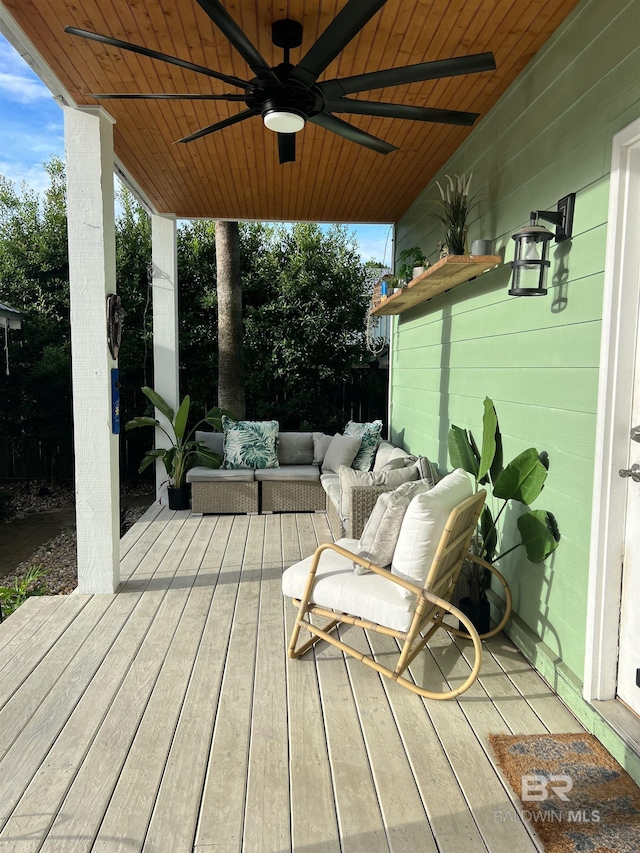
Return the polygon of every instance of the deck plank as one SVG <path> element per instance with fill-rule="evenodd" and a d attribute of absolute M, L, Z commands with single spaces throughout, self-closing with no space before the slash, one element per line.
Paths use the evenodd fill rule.
<path fill-rule="evenodd" d="M 312 651 L 300 660 L 286 659 L 290 768 L 292 850 L 296 853 L 312 850 L 316 853 L 340 853 L 339 833 L 334 801 L 333 785 L 330 773 L 317 674 Z M 286 567 L 312 552 L 318 543 L 312 526 L 305 522 L 300 525 L 301 517 L 283 516 L 283 527 L 287 527 L 287 534 L 283 536 L 283 562 Z M 285 628 L 284 643 L 286 648 L 295 622 L 296 612 L 288 599 L 285 603 Z"/>
<path fill-rule="evenodd" d="M 230 560 L 240 570 L 238 596 L 214 730 L 206 781 L 195 842 L 196 848 L 214 845 L 222 851 L 240 850 L 242 844 L 253 691 L 260 584 L 260 569 L 264 538 L 264 516 L 243 517 L 238 516 L 234 519 L 232 538 L 237 531 L 239 547 Z"/>
<path fill-rule="evenodd" d="M 60 603 L 57 596 L 31 596 L 16 610 L 10 615 L 5 615 L 0 627 L 0 651 L 22 631 L 36 630 L 37 626 L 33 624 L 36 620 L 36 614 L 44 608 L 53 610 Z"/>
<path fill-rule="evenodd" d="M 433 836 L 405 750 L 381 680 L 382 676 L 352 657 L 347 657 L 347 668 L 357 706 L 360 722 L 391 853 L 403 853 L 414 849 L 423 853 L 438 853 L 438 848 Z M 364 630 L 355 628 L 340 631 L 340 638 L 362 654 L 371 654 Z"/>
<path fill-rule="evenodd" d="M 176 630 L 190 590 L 190 584 L 182 580 L 183 559 L 198 523 L 198 519 L 185 520 L 178 530 L 153 579 L 156 583 L 149 591 L 149 595 L 160 600 L 160 605 L 139 649 L 70 787 L 42 848 L 44 853 L 91 850 L 107 807 Z"/>
<path fill-rule="evenodd" d="M 190 589 L 188 598 L 159 675 L 112 795 L 95 842 L 100 849 L 115 852 L 142 848 L 166 761 L 189 682 L 214 589 L 211 585 L 198 584 L 197 579 Z M 208 546 L 211 530 L 208 526 L 199 523 L 181 564 L 181 578 L 188 582 L 195 578 Z"/>
<path fill-rule="evenodd" d="M 290 850 L 290 820 L 287 716 L 286 707 L 285 653 L 282 640 L 284 633 L 283 597 L 281 590 L 283 535 L 280 515 L 272 515 L 265 518 L 265 534 L 260 597 L 255 682 L 253 704 L 243 849 L 247 853 L 266 851 Z"/>
<path fill-rule="evenodd" d="M 423 704 L 415 695 L 388 679 L 383 679 L 383 684 L 398 727 L 399 734 L 403 741 L 430 825 L 441 853 L 486 853 L 487 849 L 471 814 L 457 779 L 453 773 L 440 739 Z M 394 657 L 397 662 L 397 646 L 392 640 L 370 631 L 368 638 L 371 649 L 377 659 L 389 667 Z"/>

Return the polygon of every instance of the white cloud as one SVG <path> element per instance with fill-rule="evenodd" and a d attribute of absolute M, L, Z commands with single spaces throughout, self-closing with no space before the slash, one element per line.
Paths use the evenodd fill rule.
<path fill-rule="evenodd" d="M 47 88 L 37 79 L 29 79 L 28 77 L 12 73 L 0 72 L 0 89 L 4 95 L 8 100 L 24 104 L 46 99 L 51 99 L 51 94 Z"/>
<path fill-rule="evenodd" d="M 29 165 L 27 164 L 13 163 L 0 160 L 0 174 L 13 183 L 17 191 L 20 191 L 23 181 L 28 187 L 41 194 L 50 186 L 50 180 L 43 166 L 36 164 Z"/>
<path fill-rule="evenodd" d="M 0 37 L 0 67 L 4 70 L 0 71 L 0 90 L 7 99 L 20 103 L 31 103 L 52 97 L 49 91 L 30 68 L 18 53 L 4 38 Z"/>

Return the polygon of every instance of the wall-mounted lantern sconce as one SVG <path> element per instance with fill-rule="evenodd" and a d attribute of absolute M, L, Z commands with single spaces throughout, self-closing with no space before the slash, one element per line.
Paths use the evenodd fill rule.
<path fill-rule="evenodd" d="M 530 215 L 530 224 L 520 229 L 512 235 L 515 245 L 514 261 L 512 262 L 513 276 L 512 285 L 508 293 L 513 296 L 537 296 L 546 295 L 546 273 L 549 266 L 548 254 L 550 241 L 555 237 L 556 243 L 571 239 L 575 198 L 575 192 L 564 197 L 558 202 L 557 211 L 532 211 Z M 538 224 L 540 218 L 556 225 L 555 235 L 545 227 Z"/>

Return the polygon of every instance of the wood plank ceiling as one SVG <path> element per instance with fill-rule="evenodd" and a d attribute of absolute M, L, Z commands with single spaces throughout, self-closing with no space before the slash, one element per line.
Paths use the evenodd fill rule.
<path fill-rule="evenodd" d="M 397 146 L 398 150 L 383 156 L 310 123 L 297 136 L 297 162 L 279 165 L 276 135 L 265 128 L 259 115 L 187 144 L 174 144 L 186 135 L 247 108 L 244 104 L 209 101 L 110 101 L 101 101 L 115 120 L 115 152 L 160 212 L 170 212 L 185 218 L 214 218 L 370 222 L 395 222 L 471 131 L 465 127 L 353 115 L 341 116 L 352 124 Z M 357 98 L 481 113 L 481 119 L 579 1 L 579 0 L 389 0 L 321 75 L 320 80 L 492 50 L 498 70 L 359 93 Z M 97 105 L 91 93 L 164 93 L 219 94 L 236 90 L 214 79 L 127 51 L 65 34 L 64 27 L 72 26 L 142 45 L 245 80 L 255 75 L 194 0 L 3 0 L 8 10 L 79 105 Z M 303 44 L 290 53 L 295 65 L 345 4 L 345 0 L 223 0 L 224 5 L 272 67 L 282 62 L 282 50 L 271 43 L 271 25 L 274 20 L 290 17 L 304 24 Z"/>

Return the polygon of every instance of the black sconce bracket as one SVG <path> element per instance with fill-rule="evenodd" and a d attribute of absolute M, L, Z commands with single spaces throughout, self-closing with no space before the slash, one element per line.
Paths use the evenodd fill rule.
<path fill-rule="evenodd" d="M 543 219 L 556 225 L 555 239 L 558 243 L 566 240 L 571 239 L 575 204 L 575 193 L 571 193 L 558 201 L 557 207 L 557 211 L 532 211 L 530 215 L 531 224 L 537 224 L 539 219 Z"/>

